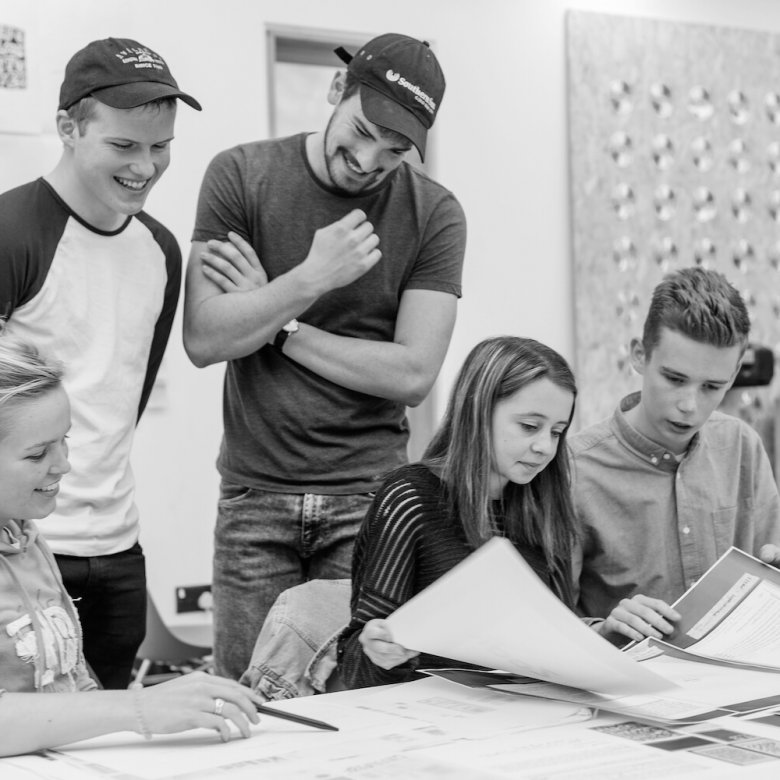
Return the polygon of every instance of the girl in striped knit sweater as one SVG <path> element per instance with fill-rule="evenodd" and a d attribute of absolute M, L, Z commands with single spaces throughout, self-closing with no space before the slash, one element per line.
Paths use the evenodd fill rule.
<path fill-rule="evenodd" d="M 570 561 L 575 532 L 565 438 L 573 414 L 576 388 L 571 368 L 556 351 L 530 338 L 496 337 L 481 342 L 470 353 L 457 377 L 442 424 L 419 463 L 404 466 L 390 474 L 378 491 L 357 539 L 353 562 L 351 621 L 339 641 L 339 670 L 343 684 L 351 688 L 415 679 L 417 667 L 453 666 L 453 660 L 423 655 L 394 643 L 384 619 L 406 601 L 432 583 L 493 536 L 507 537 L 545 583 L 569 606 L 574 605 Z M 496 594 L 496 598 L 519 597 L 523 594 Z"/>

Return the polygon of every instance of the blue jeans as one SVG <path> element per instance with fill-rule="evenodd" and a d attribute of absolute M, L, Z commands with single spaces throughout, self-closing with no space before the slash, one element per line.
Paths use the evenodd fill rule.
<path fill-rule="evenodd" d="M 140 544 L 136 544 L 128 550 L 111 555 L 87 557 L 64 555 L 55 555 L 66 589 L 73 600 L 78 611 L 84 637 L 84 655 L 93 672 L 105 689 L 127 688 L 136 653 L 145 636 L 146 620 L 146 585 L 145 560 Z"/>
<path fill-rule="evenodd" d="M 282 591 L 311 579 L 345 579 L 351 577 L 352 550 L 355 538 L 373 497 L 369 494 L 332 495 L 276 493 L 242 487 L 222 481 L 216 529 L 213 578 L 214 614 L 214 647 L 215 669 L 218 674 L 237 679 L 247 670 L 255 643 L 267 614 Z"/>

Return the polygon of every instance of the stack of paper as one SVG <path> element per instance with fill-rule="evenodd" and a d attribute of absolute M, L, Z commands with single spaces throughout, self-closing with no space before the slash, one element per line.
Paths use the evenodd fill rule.
<path fill-rule="evenodd" d="M 675 606 L 684 617 L 667 643 L 647 641 L 623 653 L 592 630 L 554 596 L 506 539 L 494 538 L 435 583 L 398 609 L 388 620 L 394 640 L 408 648 L 533 678 L 521 681 L 502 679 L 485 682 L 492 687 L 515 693 L 561 699 L 641 717 L 686 722 L 780 705 L 780 675 L 766 670 L 780 655 L 780 572 L 732 548 Z M 428 672 L 472 685 L 455 672 Z M 737 668 L 714 660 L 746 661 L 751 668 Z"/>

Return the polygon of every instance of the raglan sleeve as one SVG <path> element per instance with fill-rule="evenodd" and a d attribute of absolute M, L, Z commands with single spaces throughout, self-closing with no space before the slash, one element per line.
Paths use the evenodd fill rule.
<path fill-rule="evenodd" d="M 0 317 L 4 321 L 9 319 L 15 310 L 32 298 L 41 288 L 48 272 L 55 249 L 63 228 L 62 214 L 44 210 L 37 182 L 10 191 L 0 195 L 0 304 Z"/>
<path fill-rule="evenodd" d="M 139 421 L 149 400 L 168 343 L 180 295 L 182 272 L 182 260 L 181 251 L 175 238 L 170 232 L 160 226 L 156 238 L 164 254 L 166 262 L 166 283 L 161 311 L 155 324 L 138 412 Z"/>

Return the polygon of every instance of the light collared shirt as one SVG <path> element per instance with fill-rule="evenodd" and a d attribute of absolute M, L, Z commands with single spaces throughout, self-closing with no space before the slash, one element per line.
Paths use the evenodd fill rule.
<path fill-rule="evenodd" d="M 574 503 L 583 531 L 581 546 L 574 555 L 574 581 L 579 583 L 578 609 L 586 616 L 606 617 L 621 599 L 641 593 L 673 604 L 732 545 L 756 556 L 764 543 L 780 543 L 780 498 L 767 454 L 756 431 L 738 418 L 715 411 L 695 436 L 681 459 L 638 432 L 627 420 L 625 413 L 639 403 L 639 392 L 625 397 L 613 416 L 569 438 L 572 461 Z"/>

